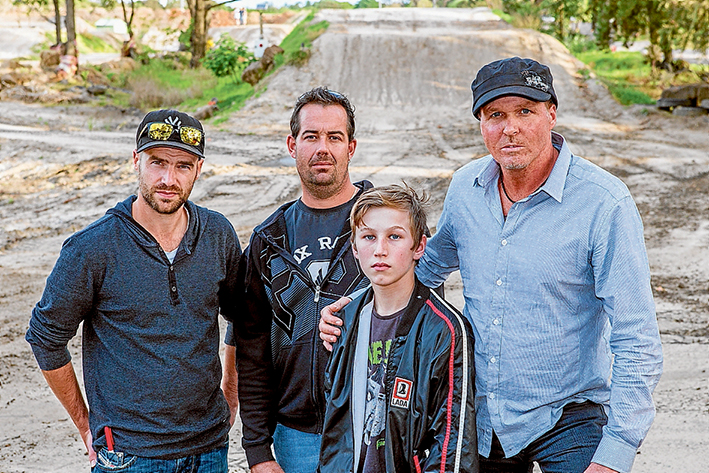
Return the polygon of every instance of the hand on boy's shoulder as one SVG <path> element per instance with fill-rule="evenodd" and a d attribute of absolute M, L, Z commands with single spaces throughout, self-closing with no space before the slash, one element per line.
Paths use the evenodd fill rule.
<path fill-rule="evenodd" d="M 280 466 L 276 461 L 268 461 L 266 462 L 259 463 L 250 468 L 250 473 L 285 473 Z"/>
<path fill-rule="evenodd" d="M 596 463 L 591 463 L 589 467 L 586 469 L 584 473 L 618 473 L 617 471 L 601 465 Z"/>
<path fill-rule="evenodd" d="M 342 325 L 342 319 L 335 315 L 334 314 L 344 308 L 351 300 L 349 297 L 341 297 L 339 300 L 325 307 L 321 311 L 321 318 L 318 326 L 319 330 L 319 335 L 325 348 L 331 352 L 333 348 L 333 344 L 336 343 L 342 331 L 337 327 Z"/>

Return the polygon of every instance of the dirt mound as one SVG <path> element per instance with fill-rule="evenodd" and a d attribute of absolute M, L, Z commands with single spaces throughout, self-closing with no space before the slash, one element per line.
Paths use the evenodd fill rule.
<path fill-rule="evenodd" d="M 412 117 L 431 119 L 438 115 L 463 117 L 471 102 L 470 84 L 478 69 L 487 63 L 500 58 L 515 55 L 532 58 L 551 66 L 560 103 L 560 115 L 599 114 L 594 100 L 588 101 L 588 88 L 577 71 L 584 66 L 570 55 L 563 45 L 551 37 L 534 31 L 513 29 L 485 8 L 468 10 L 446 9 L 408 9 L 365 10 L 327 10 L 320 12 L 313 21 L 327 20 L 331 27 L 315 42 L 310 62 L 300 69 L 291 69 L 275 77 L 269 90 L 247 107 L 247 111 L 261 112 L 290 105 L 303 90 L 315 85 L 326 85 L 347 94 L 362 111 L 360 115 L 373 120 L 371 126 L 382 127 L 407 128 L 419 126 L 421 121 L 412 122 Z M 595 90 L 593 94 L 601 94 L 607 107 L 617 108 L 605 91 Z M 393 120 L 380 121 L 383 108 Z"/>

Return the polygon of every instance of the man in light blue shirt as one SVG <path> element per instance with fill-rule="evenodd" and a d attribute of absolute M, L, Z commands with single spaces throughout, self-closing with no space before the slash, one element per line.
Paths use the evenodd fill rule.
<path fill-rule="evenodd" d="M 470 163 L 454 174 L 436 232 L 417 268 L 417 277 L 428 286 L 438 286 L 456 269 L 462 273 L 466 317 L 473 323 L 475 343 L 477 429 L 482 472 L 531 472 L 534 461 L 546 472 L 572 473 L 629 472 L 637 450 L 655 417 L 651 394 L 661 375 L 662 356 L 640 216 L 626 186 L 620 180 L 586 160 L 573 155 L 563 137 L 553 132 L 558 104 L 549 68 L 529 59 L 511 58 L 484 65 L 473 83 L 473 115 L 480 120 L 482 134 L 490 155 Z M 338 330 L 327 326 L 327 314 L 323 314 L 320 337 L 329 342 Z"/>

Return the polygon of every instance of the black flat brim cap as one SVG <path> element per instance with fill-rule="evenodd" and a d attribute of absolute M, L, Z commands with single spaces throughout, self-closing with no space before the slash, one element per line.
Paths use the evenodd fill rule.
<path fill-rule="evenodd" d="M 512 57 L 487 64 L 481 68 L 471 86 L 473 94 L 473 102 L 472 113 L 478 119 L 482 107 L 499 98 L 507 96 L 518 96 L 540 102 L 552 101 L 558 108 L 558 101 L 553 86 L 553 78 L 549 68 L 531 59 L 524 59 L 517 57 Z"/>
<path fill-rule="evenodd" d="M 139 153 L 146 150 L 159 147 L 167 147 L 179 149 L 186 151 L 200 158 L 205 158 L 205 156 L 194 146 L 172 140 L 158 141 L 150 140 L 146 140 L 146 143 L 137 148 L 136 152 Z"/>
<path fill-rule="evenodd" d="M 152 148 L 163 147 L 168 147 L 183 150 L 192 154 L 200 158 L 205 158 L 204 154 L 205 140 L 206 139 L 203 126 L 197 119 L 183 112 L 171 109 L 167 110 L 163 109 L 149 112 L 142 120 L 136 132 L 136 152 L 138 153 Z M 165 140 L 157 140 L 149 137 L 145 129 L 149 123 L 165 123 L 175 127 L 175 131 Z M 192 145 L 182 142 L 177 129 L 180 127 L 191 127 L 200 131 L 202 135 L 200 142 L 196 145 Z"/>

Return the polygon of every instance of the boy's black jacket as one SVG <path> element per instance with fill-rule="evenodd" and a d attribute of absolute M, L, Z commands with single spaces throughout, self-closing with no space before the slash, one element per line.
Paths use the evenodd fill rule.
<path fill-rule="evenodd" d="M 353 255 L 349 237 L 351 232 L 349 220 L 344 220 L 337 245 L 333 250 L 327 275 L 321 285 L 316 285 L 308 273 L 297 264 L 288 245 L 284 212 L 295 202 L 290 202 L 282 206 L 254 230 L 248 247 L 240 263 L 238 276 L 245 283 L 245 291 L 240 302 L 241 313 L 234 319 L 234 333 L 238 365 L 240 410 L 243 426 L 243 444 L 249 466 L 272 460 L 271 443 L 276 423 L 305 432 L 321 433 L 325 404 L 324 393 L 324 374 L 329 355 L 322 345 L 317 328 L 321 308 L 369 284 Z M 355 183 L 359 190 L 358 195 L 373 185 L 368 180 Z"/>
<path fill-rule="evenodd" d="M 389 352 L 385 384 L 387 405 L 385 443 L 387 472 L 457 472 L 478 473 L 478 464 L 474 394 L 473 332 L 469 322 L 445 301 L 417 280 L 411 299 L 400 321 Z M 343 473 L 355 471 L 354 444 L 363 440 L 354 434 L 352 391 L 367 379 L 353 380 L 355 350 L 362 309 L 373 299 L 370 289 L 347 305 L 343 313 L 342 334 L 333 349 L 326 377 L 326 393 L 328 397 L 323 434 L 319 472 L 324 473 Z M 396 388 L 403 380 L 411 383 L 407 407 L 392 406 Z"/>

